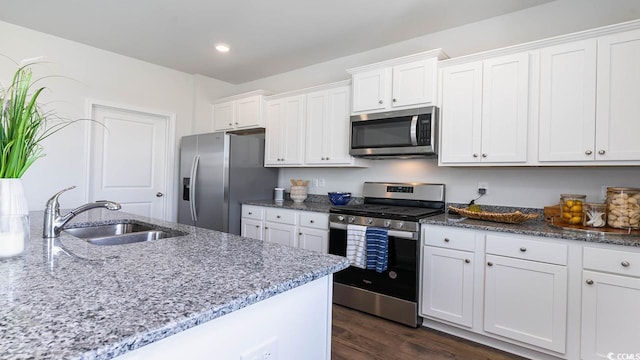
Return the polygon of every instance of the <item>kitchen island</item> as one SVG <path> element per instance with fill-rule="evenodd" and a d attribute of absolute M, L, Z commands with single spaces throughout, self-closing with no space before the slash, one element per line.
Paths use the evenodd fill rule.
<path fill-rule="evenodd" d="M 122 358 L 174 358 L 179 355 L 188 357 L 250 359 L 256 351 L 277 351 L 282 359 L 306 350 L 304 358 L 328 359 L 330 355 L 331 289 L 333 273 L 349 266 L 346 258 L 312 252 L 205 229 L 147 218 L 117 211 L 93 210 L 76 217 L 71 223 L 88 223 L 132 219 L 188 233 L 184 236 L 123 245 L 97 246 L 64 233 L 53 242 L 42 238 L 43 212 L 30 212 L 31 237 L 26 254 L 0 261 L 0 359 L 110 359 L 123 355 Z"/>

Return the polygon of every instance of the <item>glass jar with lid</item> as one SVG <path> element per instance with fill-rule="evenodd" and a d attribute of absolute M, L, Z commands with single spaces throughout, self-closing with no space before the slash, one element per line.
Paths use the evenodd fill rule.
<path fill-rule="evenodd" d="M 625 229 L 632 228 L 640 228 L 640 188 L 608 187 L 607 190 L 607 222 L 609 226 L 616 228 L 621 228 Z"/>
<path fill-rule="evenodd" d="M 584 215 L 583 226 L 588 227 L 602 227 L 606 226 L 607 204 L 603 203 L 586 203 L 583 207 Z"/>
<path fill-rule="evenodd" d="M 561 194 L 560 200 L 561 210 L 561 218 L 563 222 L 574 225 L 581 225 L 583 222 L 583 206 L 586 201 L 586 195 L 578 194 Z"/>

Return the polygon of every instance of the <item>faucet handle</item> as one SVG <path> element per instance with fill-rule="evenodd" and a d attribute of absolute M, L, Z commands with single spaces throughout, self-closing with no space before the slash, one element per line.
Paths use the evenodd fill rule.
<path fill-rule="evenodd" d="M 54 207 L 58 207 L 58 199 L 61 194 L 65 192 L 76 188 L 76 186 L 75 185 L 68 188 L 61 190 L 54 195 L 48 200 L 46 205 L 46 209 L 53 209 Z"/>

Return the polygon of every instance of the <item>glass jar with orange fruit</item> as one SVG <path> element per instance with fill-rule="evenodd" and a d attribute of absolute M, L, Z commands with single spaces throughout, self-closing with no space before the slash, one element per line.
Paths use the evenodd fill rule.
<path fill-rule="evenodd" d="M 563 221 L 569 224 L 578 225 L 582 224 L 584 215 L 583 210 L 583 206 L 586 201 L 586 195 L 578 194 L 561 194 L 560 200 L 561 210 L 561 217 Z"/>

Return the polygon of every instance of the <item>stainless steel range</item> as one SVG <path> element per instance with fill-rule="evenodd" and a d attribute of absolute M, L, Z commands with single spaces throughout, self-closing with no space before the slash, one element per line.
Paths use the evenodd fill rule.
<path fill-rule="evenodd" d="M 330 227 L 329 250 L 331 254 L 346 256 L 348 243 L 347 234 L 348 224 L 387 228 L 388 238 L 387 257 L 388 263 L 385 271 L 380 272 L 353 266 L 334 274 L 334 303 L 342 305 L 414 327 L 420 326 L 422 319 L 418 315 L 418 279 L 420 260 L 419 236 L 420 232 L 420 219 L 443 213 L 445 204 L 445 184 L 365 182 L 363 188 L 364 204 L 357 205 L 335 206 L 330 210 Z"/>

